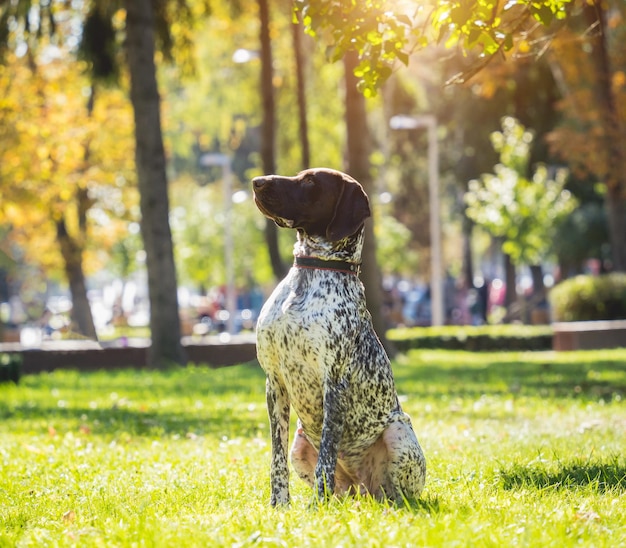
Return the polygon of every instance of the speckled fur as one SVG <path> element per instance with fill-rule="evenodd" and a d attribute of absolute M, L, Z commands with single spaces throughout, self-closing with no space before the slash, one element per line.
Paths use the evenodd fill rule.
<path fill-rule="evenodd" d="M 425 478 L 425 460 L 408 416 L 402 411 L 396 392 L 389 360 L 373 329 L 370 315 L 366 308 L 363 284 L 355 274 L 328 270 L 292 267 L 264 305 L 257 324 L 257 351 L 259 362 L 267 374 L 266 391 L 272 443 L 271 478 L 271 504 L 289 503 L 289 473 L 287 460 L 290 405 L 295 411 L 299 420 L 291 452 L 292 464 L 297 474 L 314 488 L 318 498 L 323 499 L 331 493 L 339 494 L 360 492 L 397 501 L 419 497 Z M 363 240 L 363 223 L 369 212 L 367 197 L 358 183 L 341 172 L 320 169 L 306 171 L 293 178 L 271 177 L 254 179 L 255 199 L 261 211 L 279 224 L 298 229 L 294 255 L 360 263 Z M 325 207 L 336 209 L 329 217 L 336 226 L 339 216 L 352 216 L 353 227 L 332 230 L 344 236 L 334 241 L 327 238 L 331 228 L 323 229 L 312 220 L 299 220 L 300 210 L 323 209 L 322 205 L 309 203 L 312 195 L 332 202 Z M 356 216 L 343 210 L 351 206 L 363 194 L 366 207 L 361 203 L 362 213 Z M 301 192 L 297 185 L 326 184 L 322 193 Z M 329 191 L 329 180 L 340 189 L 336 192 Z M 357 192 L 347 193 L 342 184 Z"/>

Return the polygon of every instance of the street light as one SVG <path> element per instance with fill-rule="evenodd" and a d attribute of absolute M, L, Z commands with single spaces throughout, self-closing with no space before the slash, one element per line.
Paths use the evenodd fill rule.
<path fill-rule="evenodd" d="M 431 115 L 412 116 L 404 115 L 396 115 L 391 118 L 389 124 L 392 130 L 413 130 L 426 127 L 428 131 L 428 166 L 430 221 L 431 259 L 431 303 L 432 315 L 431 322 L 433 326 L 443 325 L 444 319 L 443 275 L 440 213 L 438 152 L 437 129 L 437 122 L 435 116 Z"/>
<path fill-rule="evenodd" d="M 207 153 L 200 156 L 200 165 L 203 167 L 220 166 L 222 169 L 222 179 L 224 198 L 224 254 L 226 283 L 225 306 L 228 316 L 226 323 L 226 332 L 230 334 L 234 334 L 234 323 L 236 311 L 236 299 L 234 281 L 233 246 L 232 223 L 232 181 L 231 160 L 230 156 L 219 153 Z"/>

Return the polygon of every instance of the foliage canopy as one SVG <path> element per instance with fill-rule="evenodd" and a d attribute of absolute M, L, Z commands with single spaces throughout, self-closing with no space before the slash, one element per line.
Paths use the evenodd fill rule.
<path fill-rule="evenodd" d="M 476 63 L 462 78 L 477 71 L 496 54 L 511 51 L 515 46 L 528 50 L 530 35 L 538 24 L 547 26 L 566 17 L 569 9 L 576 0 L 510 0 L 505 2 L 490 0 L 441 0 L 437 2 L 419 3 L 405 1 L 365 0 L 357 2 L 350 0 L 295 0 L 296 10 L 301 12 L 308 32 L 315 36 L 321 35 L 328 46 L 330 60 L 340 59 L 346 51 L 358 51 L 360 63 L 355 72 L 363 92 L 367 97 L 376 94 L 378 88 L 392 74 L 396 61 L 408 66 L 410 53 L 429 44 L 441 44 L 448 48 L 457 47 L 465 54 L 476 58 Z"/>

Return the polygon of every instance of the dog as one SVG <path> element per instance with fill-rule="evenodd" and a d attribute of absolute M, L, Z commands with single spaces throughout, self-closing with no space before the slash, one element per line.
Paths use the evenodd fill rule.
<path fill-rule="evenodd" d="M 279 226 L 297 230 L 297 240 L 294 247 L 294 265 L 264 304 L 257 322 L 257 358 L 266 375 L 266 394 L 271 436 L 270 502 L 273 506 L 289 504 L 288 446 L 290 407 L 295 410 L 298 422 L 291 451 L 292 466 L 300 478 L 313 487 L 317 500 L 325 500 L 332 494 L 368 494 L 380 500 L 402 501 L 418 498 L 425 484 L 426 461 L 407 414 L 402 411 L 397 395 L 389 359 L 372 326 L 371 317 L 366 307 L 364 288 L 359 276 L 365 219 L 370 216 L 369 200 L 360 183 L 345 173 L 325 168 L 303 170 L 296 177 L 270 176 L 253 178 L 254 201 L 260 211 Z"/>

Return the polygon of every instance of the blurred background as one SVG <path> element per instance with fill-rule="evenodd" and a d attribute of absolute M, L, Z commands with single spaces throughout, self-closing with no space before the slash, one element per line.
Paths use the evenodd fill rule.
<path fill-rule="evenodd" d="M 379 332 L 390 327 L 439 324 L 550 323 L 551 313 L 547 293 L 556 283 L 576 275 L 624 271 L 624 227 L 626 60 L 623 1 L 571 3 L 567 17 L 553 22 L 526 20 L 509 45 L 491 51 L 485 37 L 474 49 L 406 36 L 407 65 L 396 61 L 375 93 L 358 82 L 364 70 L 347 55 L 333 62 L 324 33 L 306 34 L 289 0 L 155 2 L 147 20 L 140 18 L 143 2 L 38 1 L 0 3 L 0 316 L 3 340 L 34 338 L 85 337 L 103 340 L 162 332 L 193 336 L 252 331 L 262 303 L 292 261 L 293 231 L 276 231 L 254 207 L 250 179 L 265 172 L 292 175 L 306 167 L 325 166 L 347 171 L 363 183 L 373 205 L 375 246 L 365 252 L 364 280 Z M 445 3 L 388 2 L 387 9 L 412 16 L 414 25 Z M 176 318 L 158 308 L 160 323 L 153 318 L 159 286 L 173 278 Z M 176 269 L 171 272 L 157 262 L 170 253 Z M 154 43 L 141 42 L 146 24 Z"/>

